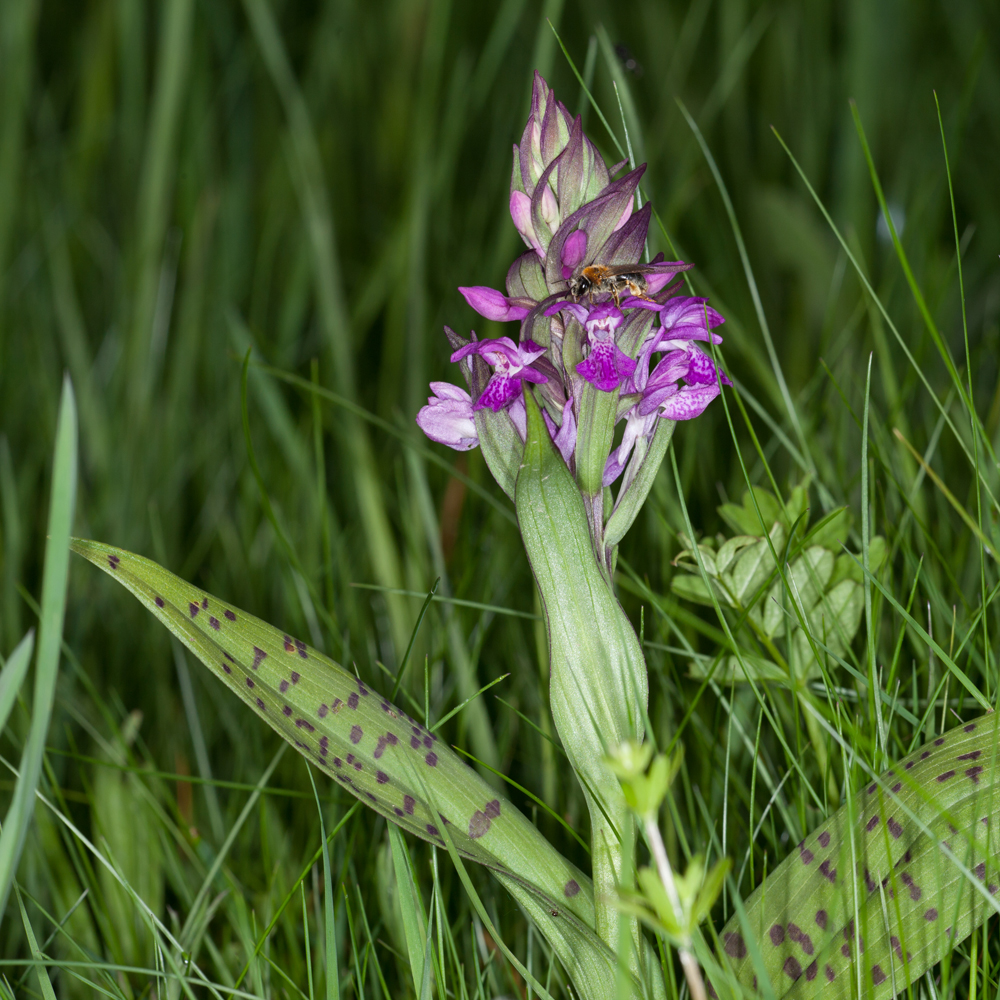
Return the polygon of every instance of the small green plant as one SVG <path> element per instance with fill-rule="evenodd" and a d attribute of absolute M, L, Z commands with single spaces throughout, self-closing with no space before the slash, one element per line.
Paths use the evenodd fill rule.
<path fill-rule="evenodd" d="M 741 505 L 723 504 L 717 510 L 735 535 L 701 539 L 696 553 L 690 539 L 681 534 L 681 544 L 687 546 L 676 556 L 673 564 L 685 572 L 671 579 L 672 592 L 687 600 L 711 606 L 717 603 L 736 612 L 756 643 L 724 656 L 721 664 L 692 661 L 692 677 L 712 676 L 719 684 L 764 679 L 797 687 L 831 674 L 838 666 L 857 633 L 864 608 L 862 555 L 846 548 L 852 525 L 850 509 L 839 507 L 811 526 L 806 486 L 796 486 L 784 503 L 759 486 L 745 492 Z M 869 543 L 869 572 L 877 573 L 886 556 L 885 539 L 876 535 Z"/>

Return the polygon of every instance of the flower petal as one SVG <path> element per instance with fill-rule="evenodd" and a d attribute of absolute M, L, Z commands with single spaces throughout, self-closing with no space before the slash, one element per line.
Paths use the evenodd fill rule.
<path fill-rule="evenodd" d="M 430 386 L 435 395 L 428 398 L 428 405 L 421 408 L 416 417 L 417 424 L 430 439 L 459 451 L 468 451 L 479 444 L 471 398 L 464 389 L 446 382 L 433 382 Z"/>
<path fill-rule="evenodd" d="M 577 230 L 564 242 L 561 253 L 561 258 L 564 268 L 569 268 L 571 272 L 576 269 L 586 256 L 588 238 L 586 232 L 582 230 Z"/>
<path fill-rule="evenodd" d="M 667 419 L 678 420 L 685 420 L 694 418 L 702 414 L 710 402 L 719 395 L 720 390 L 717 384 L 683 387 L 661 404 L 661 416 Z"/>
<path fill-rule="evenodd" d="M 488 381 L 481 395 L 473 406 L 473 410 L 479 410 L 487 407 L 497 413 L 513 401 L 522 391 L 521 378 L 494 373 Z"/>
<path fill-rule="evenodd" d="M 544 257 L 544 251 L 534 231 L 531 215 L 531 198 L 523 192 L 514 189 L 510 197 L 510 213 L 515 226 L 527 245 Z"/>
<path fill-rule="evenodd" d="M 521 320 L 531 311 L 525 306 L 514 304 L 500 291 L 483 286 L 459 287 L 459 290 L 471 307 L 486 318 L 497 321 Z"/>

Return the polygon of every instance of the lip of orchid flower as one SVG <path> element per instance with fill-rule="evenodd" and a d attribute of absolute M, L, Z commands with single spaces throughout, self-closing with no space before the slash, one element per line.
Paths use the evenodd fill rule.
<path fill-rule="evenodd" d="M 699 416 L 720 391 L 720 385 L 731 386 L 732 382 L 710 357 L 690 343 L 678 342 L 678 346 L 665 355 L 650 375 L 644 388 L 642 398 L 637 407 L 638 415 L 643 416 L 655 415 L 674 420 L 685 420 Z M 679 386 L 681 380 L 688 384 Z"/>
<path fill-rule="evenodd" d="M 602 391 L 609 392 L 618 388 L 634 374 L 637 363 L 620 349 L 615 340 L 615 334 L 624 319 L 623 313 L 611 303 L 600 303 L 587 310 L 582 321 L 587 334 L 590 350 L 587 358 L 576 366 L 576 371 L 586 380 Z M 579 317 L 580 306 L 576 306 L 571 311 Z"/>
<path fill-rule="evenodd" d="M 451 355 L 451 362 L 458 362 L 472 354 L 479 354 L 494 370 L 482 392 L 472 407 L 473 411 L 488 408 L 496 412 L 509 405 L 521 394 L 523 381 L 542 384 L 548 381 L 547 376 L 529 366 L 546 352 L 544 348 L 529 340 L 516 344 L 508 337 L 474 341 L 460 348 Z"/>
<path fill-rule="evenodd" d="M 484 286 L 459 286 L 459 290 L 470 306 L 481 315 L 488 319 L 501 322 L 523 319 L 534 305 L 533 301 L 507 297 L 500 291 Z"/>
<path fill-rule="evenodd" d="M 433 394 L 428 399 L 428 404 L 420 409 L 415 421 L 428 438 L 459 451 L 468 451 L 478 446 L 479 440 L 474 417 L 471 396 L 467 391 L 450 383 L 438 381 L 429 383 Z"/>

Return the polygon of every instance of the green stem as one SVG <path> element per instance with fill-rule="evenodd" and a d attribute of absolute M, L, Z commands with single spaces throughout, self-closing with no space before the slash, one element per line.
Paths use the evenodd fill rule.
<path fill-rule="evenodd" d="M 567 755 L 583 787 L 591 818 L 596 930 L 609 947 L 617 950 L 620 915 L 616 905 L 619 890 L 631 888 L 635 863 L 635 833 L 618 780 L 605 762 L 606 754 L 630 737 L 642 741 L 648 692 L 647 671 L 638 638 L 614 594 L 597 556 L 587 506 L 570 472 L 553 446 L 535 401 L 527 395 L 528 437 L 514 495 L 520 528 L 542 600 L 549 642 L 550 700 L 553 719 Z M 629 965 L 640 976 L 644 944 L 636 920 L 629 927 L 633 943 Z"/>

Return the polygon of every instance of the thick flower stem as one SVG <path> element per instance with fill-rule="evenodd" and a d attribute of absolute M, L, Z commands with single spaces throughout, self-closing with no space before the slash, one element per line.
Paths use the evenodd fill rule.
<path fill-rule="evenodd" d="M 564 749 L 584 789 L 591 816 L 597 934 L 613 949 L 619 948 L 619 913 L 615 906 L 619 888 L 631 888 L 636 838 L 621 788 L 604 757 L 628 738 L 642 741 L 648 690 L 647 670 L 636 633 L 617 600 L 597 558 L 584 499 L 560 455 L 554 449 L 535 400 L 526 394 L 529 433 L 516 487 L 516 509 L 525 546 L 541 594 L 549 642 L 551 712 Z M 632 922 L 629 966 L 639 977 L 645 951 L 637 922 Z"/>

